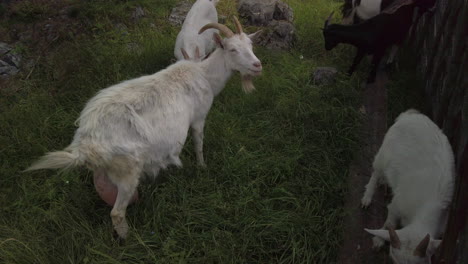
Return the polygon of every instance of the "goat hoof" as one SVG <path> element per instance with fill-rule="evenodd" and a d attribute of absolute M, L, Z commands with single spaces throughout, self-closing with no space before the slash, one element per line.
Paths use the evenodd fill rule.
<path fill-rule="evenodd" d="M 366 196 L 364 196 L 361 200 L 361 208 L 365 209 L 368 208 L 372 200 L 372 199 Z"/>
<path fill-rule="evenodd" d="M 112 211 L 111 213 L 111 216 L 113 224 L 114 229 L 120 238 L 125 239 L 127 238 L 129 228 L 128 224 L 125 218 L 125 217 L 120 216 L 118 215 L 116 216 L 112 215 Z"/>
<path fill-rule="evenodd" d="M 112 238 L 120 245 L 122 245 L 124 243 L 125 239 L 121 237 L 120 236 L 116 230 L 114 229 L 113 228 L 112 234 Z"/>
<path fill-rule="evenodd" d="M 126 242 L 126 239 L 119 236 L 119 234 L 114 230 L 112 235 L 115 242 L 118 246 L 124 246 Z"/>
<path fill-rule="evenodd" d="M 128 225 L 120 225 L 122 226 L 118 226 L 114 227 L 115 232 L 117 233 L 119 239 L 124 240 L 127 238 L 128 232 Z"/>

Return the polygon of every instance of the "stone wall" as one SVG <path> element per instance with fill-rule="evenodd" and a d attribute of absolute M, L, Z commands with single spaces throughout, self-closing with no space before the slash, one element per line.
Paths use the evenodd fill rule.
<path fill-rule="evenodd" d="M 443 130 L 451 142 L 455 154 L 457 177 L 457 182 L 455 195 L 443 244 L 440 251 L 437 263 L 468 263 L 468 145 L 468 52 L 467 48 L 468 40 L 468 0 L 437 0 L 433 14 L 428 13 L 423 16 L 415 29 L 416 34 L 411 35 L 410 42 L 418 55 L 420 70 L 424 79 L 425 92 L 427 102 L 431 109 L 432 118 Z"/>

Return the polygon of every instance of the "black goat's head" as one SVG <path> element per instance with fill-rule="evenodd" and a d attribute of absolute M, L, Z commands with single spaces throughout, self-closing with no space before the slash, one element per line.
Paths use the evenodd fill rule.
<path fill-rule="evenodd" d="M 325 48 L 326 50 L 330 50 L 337 46 L 339 43 L 339 41 L 337 37 L 333 33 L 331 29 L 332 29 L 329 25 L 329 23 L 332 17 L 334 12 L 332 12 L 327 19 L 324 24 L 324 28 L 322 29 L 325 41 Z"/>

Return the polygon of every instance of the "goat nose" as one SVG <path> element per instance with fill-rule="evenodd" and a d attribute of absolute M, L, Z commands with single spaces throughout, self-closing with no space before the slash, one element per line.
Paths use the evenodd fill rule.
<path fill-rule="evenodd" d="M 258 61 L 254 63 L 253 62 L 253 66 L 259 68 L 263 67 L 262 66 L 261 62 L 259 61 Z"/>

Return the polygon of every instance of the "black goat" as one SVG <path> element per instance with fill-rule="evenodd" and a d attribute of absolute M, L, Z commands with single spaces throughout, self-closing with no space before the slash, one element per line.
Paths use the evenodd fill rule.
<path fill-rule="evenodd" d="M 357 48 L 357 52 L 352 64 L 348 71 L 348 75 L 352 75 L 362 58 L 367 54 L 373 55 L 372 62 L 372 69 L 368 78 L 368 84 L 375 81 L 377 68 L 387 48 L 393 45 L 400 45 L 404 40 L 411 26 L 413 17 L 414 5 L 406 5 L 399 7 L 393 14 L 381 13 L 359 24 L 351 25 L 343 25 L 335 24 L 329 25 L 333 12 L 324 23 L 323 33 L 325 40 L 325 50 L 331 50 L 340 43 L 345 43 L 353 45 Z"/>

